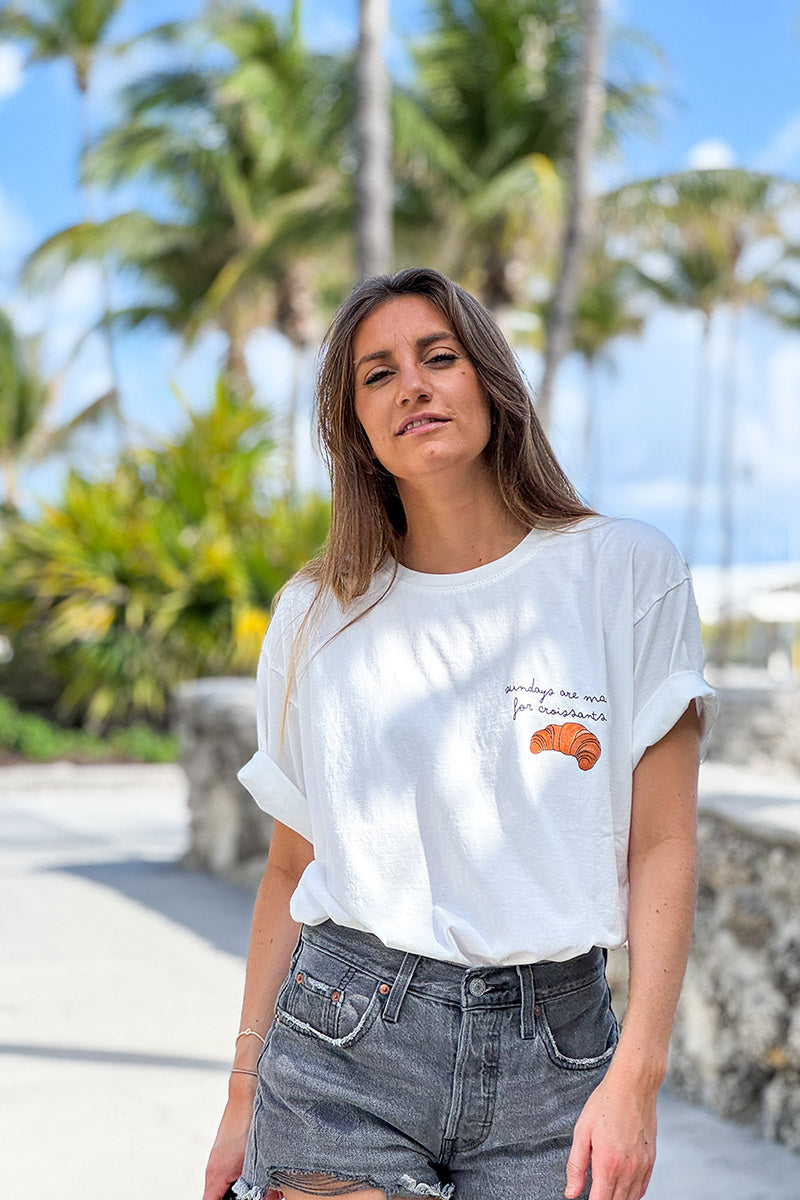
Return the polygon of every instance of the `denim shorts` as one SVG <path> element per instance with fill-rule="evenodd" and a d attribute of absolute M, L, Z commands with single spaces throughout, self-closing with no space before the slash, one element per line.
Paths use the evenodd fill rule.
<path fill-rule="evenodd" d="M 574 1125 L 588 1096 L 603 1077 L 618 1040 L 618 1026 L 611 1008 L 603 951 L 596 948 L 570 961 L 470 968 L 387 948 L 374 936 L 329 922 L 302 928 L 259 1062 L 253 1118 L 242 1174 L 233 1191 L 243 1200 L 260 1200 L 269 1189 L 293 1188 L 308 1195 L 341 1195 L 374 1187 L 389 1197 L 437 1197 L 441 1200 L 562 1200 Z"/>

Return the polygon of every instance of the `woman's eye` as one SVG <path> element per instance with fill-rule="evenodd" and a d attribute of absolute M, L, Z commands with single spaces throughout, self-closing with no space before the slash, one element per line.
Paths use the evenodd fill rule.
<path fill-rule="evenodd" d="M 430 365 L 449 364 L 456 361 L 458 356 L 452 352 L 446 352 L 442 351 L 437 353 L 427 360 L 427 364 Z"/>
<path fill-rule="evenodd" d="M 365 385 L 369 385 L 380 381 L 387 377 L 390 373 L 389 369 L 383 368 L 373 371 L 365 377 L 364 382 Z"/>

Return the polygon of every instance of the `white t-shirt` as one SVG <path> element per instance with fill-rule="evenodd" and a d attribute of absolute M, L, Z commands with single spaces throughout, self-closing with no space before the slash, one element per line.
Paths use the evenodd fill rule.
<path fill-rule="evenodd" d="M 326 919 L 374 934 L 388 946 L 465 965 L 509 964 L 574 957 L 595 945 L 613 947 L 625 942 L 627 919 L 627 850 L 633 770 L 646 748 L 663 737 L 695 698 L 706 742 L 716 711 L 716 696 L 704 679 L 699 624 L 688 568 L 669 540 L 651 526 L 632 520 L 596 517 L 559 531 L 534 529 L 504 557 L 464 573 L 437 575 L 400 568 L 388 591 L 365 617 L 338 633 L 351 617 L 331 598 L 303 656 L 280 736 L 291 642 L 315 588 L 297 580 L 285 590 L 267 632 L 258 671 L 258 751 L 238 775 L 260 806 L 313 843 L 315 854 L 291 898 L 292 918 L 312 925 Z M 360 612 L 387 589 L 392 570 L 384 566 L 356 608 Z"/>

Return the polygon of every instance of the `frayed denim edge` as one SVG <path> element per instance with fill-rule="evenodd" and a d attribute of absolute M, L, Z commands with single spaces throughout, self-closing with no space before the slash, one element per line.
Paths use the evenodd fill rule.
<path fill-rule="evenodd" d="M 416 1181 L 409 1175 L 403 1174 L 397 1182 L 396 1187 L 384 1188 L 377 1183 L 363 1177 L 354 1177 L 353 1182 L 359 1184 L 360 1189 L 371 1187 L 384 1191 L 386 1197 L 397 1197 L 407 1200 L 422 1196 L 439 1200 L 451 1200 L 454 1193 L 454 1184 L 431 1185 L 421 1181 Z M 299 1174 L 319 1174 L 319 1170 L 305 1172 L 301 1169 L 281 1168 L 275 1167 L 270 1173 L 270 1179 L 264 1189 L 240 1179 L 232 1185 L 232 1189 L 238 1200 L 263 1200 L 267 1193 L 273 1186 L 271 1181 L 272 1174 L 280 1171 L 282 1175 L 288 1171 Z M 338 1175 L 334 1172 L 330 1172 L 331 1177 L 347 1183 L 347 1177 Z M 311 1194 L 324 1195 L 327 1193 L 308 1193 Z M 275 1190 L 281 1190 L 276 1183 Z M 338 1193 L 344 1195 L 348 1193 Z"/>
<path fill-rule="evenodd" d="M 415 1197 L 420 1196 L 435 1197 L 439 1200 L 450 1200 L 454 1192 L 454 1187 L 453 1183 L 436 1185 L 430 1185 L 424 1182 L 415 1182 L 410 1176 L 403 1174 L 398 1182 L 397 1188 L 391 1195 L 403 1197 Z"/>
<path fill-rule="evenodd" d="M 231 1189 L 238 1200 L 261 1200 L 266 1193 L 256 1186 L 252 1186 L 240 1179 L 233 1184 Z"/>

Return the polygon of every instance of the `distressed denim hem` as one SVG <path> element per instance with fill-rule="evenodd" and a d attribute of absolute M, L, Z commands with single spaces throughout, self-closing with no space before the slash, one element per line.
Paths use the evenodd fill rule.
<path fill-rule="evenodd" d="M 407 1174 L 402 1174 L 394 1185 L 383 1185 L 372 1177 L 360 1176 L 349 1176 L 328 1170 L 274 1167 L 269 1171 L 266 1183 L 262 1186 L 254 1185 L 241 1178 L 232 1185 L 232 1190 L 238 1200 L 264 1200 L 269 1190 L 282 1191 L 282 1185 L 289 1186 L 288 1180 L 291 1175 L 294 1189 L 310 1195 L 336 1196 L 371 1188 L 383 1191 L 387 1198 L 397 1198 L 401 1200 L 415 1200 L 419 1197 L 426 1197 L 430 1200 L 453 1200 L 455 1187 L 452 1183 L 432 1184 L 415 1180 Z M 327 1175 L 342 1186 L 338 1190 L 313 1191 L 303 1186 L 302 1175 Z"/>

